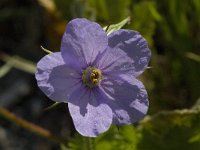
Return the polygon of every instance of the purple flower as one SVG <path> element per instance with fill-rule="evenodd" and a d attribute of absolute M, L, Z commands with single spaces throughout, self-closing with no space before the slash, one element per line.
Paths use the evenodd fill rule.
<path fill-rule="evenodd" d="M 131 30 L 125 30 L 121 29 L 113 32 L 108 37 L 99 24 L 90 21 L 86 19 L 75 19 L 69 22 L 61 42 L 61 52 L 57 52 L 52 54 L 47 55 L 38 62 L 37 67 L 36 77 L 39 88 L 51 99 L 57 102 L 64 102 L 68 103 L 68 107 L 76 129 L 82 135 L 91 137 L 95 137 L 109 129 L 109 128 L 112 123 L 117 125 L 130 124 L 139 121 L 147 112 L 149 103 L 148 102 L 148 96 L 143 84 L 135 78 L 142 73 L 147 67 L 151 54 L 146 41 L 138 32 Z"/>

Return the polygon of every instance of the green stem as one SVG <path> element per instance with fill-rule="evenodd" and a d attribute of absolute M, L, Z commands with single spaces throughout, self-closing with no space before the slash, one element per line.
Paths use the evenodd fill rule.
<path fill-rule="evenodd" d="M 94 145 L 95 147 L 94 138 L 88 138 L 88 144 L 89 150 L 94 150 L 95 149 Z"/>
<path fill-rule="evenodd" d="M 94 142 L 94 138 L 85 137 L 81 137 L 83 138 L 84 148 L 86 150 L 94 150 L 95 149 L 94 145 L 95 147 Z"/>
<path fill-rule="evenodd" d="M 67 145 L 66 142 L 66 140 L 64 138 L 57 136 L 53 134 L 49 131 L 41 127 L 27 121 L 17 116 L 5 109 L 1 107 L 0 108 L 0 117 L 2 117 L 7 120 L 11 122 L 16 124 L 17 125 L 30 131 L 38 135 L 39 136 L 40 136 L 56 143 L 60 144 Z"/>

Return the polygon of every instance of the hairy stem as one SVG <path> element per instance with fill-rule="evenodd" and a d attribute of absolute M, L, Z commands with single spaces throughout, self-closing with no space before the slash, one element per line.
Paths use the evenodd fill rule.
<path fill-rule="evenodd" d="M 40 136 L 49 140 L 59 144 L 63 144 L 66 145 L 66 140 L 64 138 L 57 136 L 53 134 L 49 131 L 41 127 L 27 121 L 15 115 L 4 108 L 0 107 L 0 117 L 2 117 L 7 120 L 15 124 L 32 132 L 38 135 L 39 136 Z"/>

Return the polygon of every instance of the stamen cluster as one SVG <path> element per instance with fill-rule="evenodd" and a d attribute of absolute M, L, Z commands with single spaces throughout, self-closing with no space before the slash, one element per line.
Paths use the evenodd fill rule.
<path fill-rule="evenodd" d="M 92 66 L 88 67 L 83 71 L 82 76 L 82 80 L 85 85 L 91 88 L 92 88 L 98 85 L 100 82 L 102 78 L 102 74 L 100 70 L 94 67 L 90 67 Z"/>

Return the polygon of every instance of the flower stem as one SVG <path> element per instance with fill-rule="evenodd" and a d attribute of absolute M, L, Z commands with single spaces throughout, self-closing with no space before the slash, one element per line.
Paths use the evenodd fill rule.
<path fill-rule="evenodd" d="M 57 136 L 53 134 L 49 131 L 41 127 L 27 121 L 15 115 L 4 108 L 0 107 L 0 117 L 2 117 L 7 120 L 11 122 L 16 124 L 17 125 L 30 131 L 38 135 L 39 136 L 40 136 L 56 143 L 61 144 L 67 145 L 66 142 L 67 142 L 64 138 Z"/>
<path fill-rule="evenodd" d="M 82 149 L 87 150 L 94 150 L 95 149 L 94 144 L 94 138 L 86 137 L 82 137 L 84 145 L 84 148 Z"/>
<path fill-rule="evenodd" d="M 95 147 L 94 138 L 88 138 L 88 140 L 89 150 L 94 150 L 95 149 L 94 145 Z"/>

